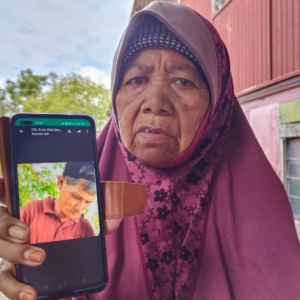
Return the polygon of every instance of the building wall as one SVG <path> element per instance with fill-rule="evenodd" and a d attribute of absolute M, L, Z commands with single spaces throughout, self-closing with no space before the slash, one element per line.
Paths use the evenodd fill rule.
<path fill-rule="evenodd" d="M 274 78 L 288 74 L 300 70 L 300 0 L 273 0 L 271 9 L 272 33 L 272 77 Z"/>
<path fill-rule="evenodd" d="M 248 116 L 248 120 L 254 132 L 256 137 L 269 161 L 278 176 L 279 174 L 279 151 L 278 124 L 278 103 L 258 107 L 250 110 Z"/>
<path fill-rule="evenodd" d="M 269 161 L 276 173 L 280 176 L 281 168 L 279 160 L 280 155 L 279 138 L 278 132 L 279 122 L 279 117 L 278 108 L 280 103 L 287 102 L 295 100 L 300 99 L 300 86 L 293 88 L 262 98 L 258 98 L 257 100 L 242 104 L 242 108 L 247 118 L 252 129 Z"/>
<path fill-rule="evenodd" d="M 181 0 L 181 4 L 188 6 L 192 8 L 199 13 L 208 20 L 211 21 L 212 19 L 212 1 L 210 0 Z"/>
<path fill-rule="evenodd" d="M 226 45 L 230 54 L 232 72 L 236 94 L 241 95 L 266 86 L 289 77 L 300 75 L 300 0 L 229 0 L 220 11 L 213 15 L 212 10 L 212 0 L 181 0 L 181 4 L 187 5 L 195 10 L 211 21 L 215 26 Z M 179 2 L 172 0 L 167 0 L 170 2 Z"/>
<path fill-rule="evenodd" d="M 242 108 L 257 139 L 271 165 L 279 177 L 283 179 L 283 174 L 282 174 L 284 166 L 282 161 L 279 159 L 284 155 L 280 146 L 281 142 L 279 136 L 279 104 L 282 103 L 300 99 L 300 86 L 299 86 L 278 93 L 243 104 Z M 300 242 L 300 222 L 295 218 L 295 226 L 299 240 Z"/>
<path fill-rule="evenodd" d="M 213 23 L 227 47 L 231 62 L 231 66 L 235 89 L 236 94 L 250 87 L 257 86 L 271 80 L 270 55 L 270 2 L 263 0 L 232 0 L 218 15 L 213 18 Z"/>

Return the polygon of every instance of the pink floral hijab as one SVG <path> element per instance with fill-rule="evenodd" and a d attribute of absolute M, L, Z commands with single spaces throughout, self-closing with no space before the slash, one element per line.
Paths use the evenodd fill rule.
<path fill-rule="evenodd" d="M 228 299 L 298 299 L 300 295 L 300 251 L 290 207 L 282 185 L 263 154 L 234 95 L 230 66 L 227 51 L 217 32 L 209 22 L 187 7 L 165 2 L 154 2 L 133 17 L 121 40 L 114 62 L 112 97 L 114 103 L 124 52 L 130 38 L 142 20 L 150 15 L 164 23 L 196 56 L 207 78 L 211 94 L 211 107 L 191 146 L 176 158 L 159 166 L 150 166 L 137 159 L 122 144 L 116 119 L 112 117 L 98 139 L 100 162 L 100 175 L 102 180 L 121 180 L 145 184 L 148 192 L 147 204 L 144 210 L 134 218 L 124 220 L 118 231 L 106 238 L 110 281 L 106 291 L 87 297 L 101 299 L 207 299 L 211 300 Z"/>

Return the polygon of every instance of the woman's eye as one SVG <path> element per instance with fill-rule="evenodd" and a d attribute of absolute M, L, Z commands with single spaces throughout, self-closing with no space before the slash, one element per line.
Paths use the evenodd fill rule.
<path fill-rule="evenodd" d="M 129 84 L 137 86 L 142 85 L 144 82 L 145 84 L 146 78 L 142 77 L 136 77 L 138 78 L 134 78 L 128 81 L 128 85 Z"/>
<path fill-rule="evenodd" d="M 192 86 L 194 85 L 192 81 L 185 79 L 180 78 L 176 80 L 176 84 L 177 84 L 184 87 Z"/>

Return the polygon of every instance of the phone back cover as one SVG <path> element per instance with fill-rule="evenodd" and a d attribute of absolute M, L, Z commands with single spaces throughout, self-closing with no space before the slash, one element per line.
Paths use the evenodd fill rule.
<path fill-rule="evenodd" d="M 1 117 L 0 120 L 0 152 L 1 164 L 2 176 L 4 180 L 4 189 L 5 193 L 4 197 L 4 201 L 7 207 L 10 214 L 12 214 L 12 207 L 11 202 L 12 196 L 10 183 L 11 175 L 12 177 L 11 170 L 11 147 L 9 132 L 10 132 L 9 127 L 9 120 L 11 120 L 7 117 Z"/>

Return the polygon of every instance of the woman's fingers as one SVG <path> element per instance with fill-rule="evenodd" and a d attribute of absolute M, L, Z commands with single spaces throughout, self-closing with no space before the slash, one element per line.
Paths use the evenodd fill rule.
<path fill-rule="evenodd" d="M 0 265 L 0 290 L 4 295 L 10 299 L 15 300 L 35 300 L 37 297 L 37 293 L 33 287 L 29 286 L 17 281 L 13 274 L 13 265 L 10 263 L 6 261 L 2 260 L 1 264 Z"/>
<path fill-rule="evenodd" d="M 118 229 L 122 220 L 122 218 L 117 218 L 119 219 L 104 219 L 105 235 L 111 234 L 113 232 Z"/>
<path fill-rule="evenodd" d="M 16 243 L 23 243 L 27 241 L 29 237 L 29 229 L 26 224 L 15 218 L 8 214 L 7 209 L 4 207 L 0 207 L 0 240 L 5 240 Z"/>
<path fill-rule="evenodd" d="M 46 256 L 45 251 L 42 249 L 25 244 L 29 236 L 29 230 L 27 226 L 19 220 L 10 216 L 7 212 L 6 208 L 2 207 L 0 209 L 0 257 L 10 262 L 15 263 L 22 264 L 30 266 L 38 266 L 45 260 Z"/>
<path fill-rule="evenodd" d="M 46 257 L 46 252 L 42 249 L 25 244 L 18 244 L 12 243 L 8 241 L 2 240 L 0 240 L 0 257 L 10 262 L 17 264 L 21 264 L 29 266 L 37 266 L 41 265 L 44 261 Z"/>
<path fill-rule="evenodd" d="M 15 300 L 35 300 L 37 297 L 37 293 L 33 287 L 24 284 L 17 281 L 13 274 L 13 263 L 17 263 L 32 266 L 37 266 L 44 262 L 46 255 L 44 250 L 22 243 L 26 242 L 29 236 L 29 230 L 27 226 L 19 220 L 9 215 L 5 207 L 0 207 L 0 258 L 4 258 L 0 265 L 0 291 L 10 299 Z M 0 198 L 3 199 L 4 191 L 3 181 L 0 177 Z"/>
<path fill-rule="evenodd" d="M 4 204 L 5 204 L 4 199 L 4 182 L 3 178 L 0 178 L 0 202 Z"/>

